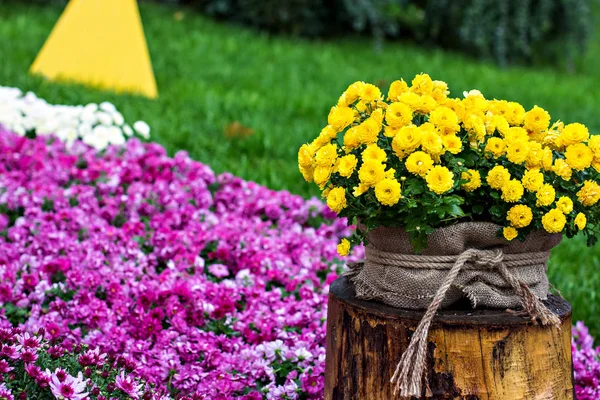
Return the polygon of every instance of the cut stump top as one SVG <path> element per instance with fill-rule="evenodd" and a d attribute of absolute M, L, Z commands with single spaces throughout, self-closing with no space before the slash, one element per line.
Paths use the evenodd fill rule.
<path fill-rule="evenodd" d="M 479 325 L 505 327 L 509 325 L 521 325 L 531 324 L 535 323 L 526 317 L 509 313 L 504 309 L 480 308 L 473 309 L 467 298 L 437 312 L 432 325 L 437 326 L 452 326 Z M 418 322 L 423 317 L 425 310 L 400 309 L 375 301 L 367 301 L 356 298 L 354 286 L 345 275 L 335 280 L 330 287 L 330 295 L 334 296 L 340 301 L 366 312 L 390 319 L 406 320 Z M 548 299 L 542 302 L 562 320 L 571 316 L 572 309 L 569 303 L 560 296 L 549 294 Z"/>

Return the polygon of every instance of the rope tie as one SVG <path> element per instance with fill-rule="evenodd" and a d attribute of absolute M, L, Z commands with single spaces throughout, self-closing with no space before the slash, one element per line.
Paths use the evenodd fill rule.
<path fill-rule="evenodd" d="M 391 379 L 395 395 L 399 393 L 401 397 L 421 396 L 425 368 L 428 334 L 433 319 L 444 299 L 448 290 L 453 284 L 462 269 L 493 269 L 498 271 L 503 278 L 512 288 L 519 299 L 523 307 L 533 321 L 539 320 L 544 326 L 550 324 L 558 327 L 560 323 L 559 318 L 547 308 L 529 288 L 526 284 L 517 278 L 507 267 L 526 265 L 543 260 L 544 264 L 549 256 L 549 252 L 514 254 L 504 255 L 501 250 L 485 250 L 469 249 L 457 256 L 428 256 L 410 255 L 384 252 L 368 246 L 366 250 L 368 262 L 380 262 L 386 265 L 397 266 L 407 268 L 422 268 L 449 269 L 447 276 L 440 286 L 417 327 L 406 350 L 400 360 Z M 348 275 L 353 276 L 358 272 L 351 268 Z M 431 392 L 427 386 L 427 396 L 431 397 Z"/>

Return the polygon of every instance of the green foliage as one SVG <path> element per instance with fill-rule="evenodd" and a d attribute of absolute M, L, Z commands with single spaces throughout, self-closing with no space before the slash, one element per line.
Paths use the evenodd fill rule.
<path fill-rule="evenodd" d="M 324 2 L 317 0 L 182 0 L 182 3 L 193 5 L 209 15 L 273 32 L 313 36 L 324 36 L 352 31 L 371 34 L 380 45 L 383 37 L 400 38 L 409 37 L 419 42 L 457 49 L 479 56 L 490 58 L 501 64 L 517 61 L 526 62 L 543 60 L 571 66 L 576 56 L 584 50 L 593 24 L 590 9 L 591 0 L 469 0 L 457 2 L 446 0 L 343 0 Z"/>

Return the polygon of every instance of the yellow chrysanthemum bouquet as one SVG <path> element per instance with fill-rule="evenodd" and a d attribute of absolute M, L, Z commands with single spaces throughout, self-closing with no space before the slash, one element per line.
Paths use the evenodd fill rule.
<path fill-rule="evenodd" d="M 527 111 L 519 103 L 502 100 L 488 100 L 477 90 L 466 93 L 463 99 L 450 98 L 447 83 L 434 81 L 425 73 L 413 78 L 411 87 L 403 80 L 393 81 L 386 96 L 373 84 L 357 82 L 349 86 L 329 113 L 328 124 L 314 141 L 301 147 L 298 154 L 300 172 L 308 182 L 314 181 L 322 191 L 329 207 L 338 214 L 363 227 L 352 238 L 343 240 L 338 249 L 345 256 L 352 245 L 364 240 L 365 232 L 381 226 L 402 227 L 409 233 L 412 245 L 418 251 L 426 246 L 428 234 L 439 228 L 463 221 L 489 221 L 504 227 L 498 232 L 508 240 L 525 239 L 530 232 L 542 229 L 550 233 L 564 232 L 569 238 L 581 230 L 586 235 L 590 246 L 596 242 L 598 233 L 600 189 L 600 135 L 592 137 L 584 125 L 577 123 L 565 125 L 559 121 L 552 124 L 549 113 L 537 106 Z"/>

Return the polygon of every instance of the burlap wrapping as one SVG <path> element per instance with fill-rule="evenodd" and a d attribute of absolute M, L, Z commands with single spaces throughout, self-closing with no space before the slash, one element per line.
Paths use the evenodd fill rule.
<path fill-rule="evenodd" d="M 355 285 L 357 298 L 377 300 L 399 308 L 426 309 L 423 317 L 416 328 L 409 344 L 399 361 L 390 382 L 394 387 L 394 393 L 406 398 L 422 396 L 428 333 L 438 308 L 450 305 L 463 297 L 469 298 L 474 306 L 483 306 L 495 308 L 513 308 L 522 306 L 531 320 L 559 327 L 560 320 L 540 300 L 547 299 L 549 285 L 546 273 L 550 250 L 560 242 L 562 235 L 538 231 L 531 233 L 524 242 L 518 241 L 507 242 L 504 238 L 498 236 L 499 226 L 491 223 L 467 222 L 438 229 L 428 237 L 428 247 L 419 255 L 415 255 L 407 234 L 403 229 L 381 227 L 369 232 L 367 237 L 366 258 L 364 262 L 351 264 L 347 274 Z M 425 396 L 432 396 L 425 381 Z"/>
<path fill-rule="evenodd" d="M 408 233 L 400 228 L 379 227 L 368 233 L 368 243 L 365 261 L 351 265 L 350 278 L 355 285 L 358 298 L 377 300 L 395 307 L 413 309 L 427 309 L 436 292 L 452 267 L 452 263 L 446 263 L 432 267 L 423 259 L 422 267 L 410 268 L 387 264 L 385 252 L 406 255 L 414 255 L 413 247 L 410 243 Z M 540 299 L 545 300 L 550 289 L 546 273 L 549 250 L 558 244 L 562 238 L 562 234 L 549 234 L 543 231 L 532 232 L 524 242 L 517 240 L 509 242 L 496 234 L 501 227 L 493 223 L 477 222 L 466 222 L 438 229 L 428 237 L 428 245 L 420 255 L 425 256 L 457 256 L 469 249 L 489 250 L 498 249 L 505 255 L 524 255 L 520 262 L 514 261 L 508 265 L 509 271 L 518 279 L 527 285 L 531 291 Z M 512 308 L 521 306 L 521 301 L 511 286 L 497 270 L 486 265 L 479 267 L 471 265 L 462 269 L 447 292 L 441 306 L 446 307 L 465 297 L 469 298 L 473 306 L 482 306 L 496 308 Z"/>

